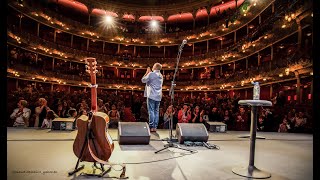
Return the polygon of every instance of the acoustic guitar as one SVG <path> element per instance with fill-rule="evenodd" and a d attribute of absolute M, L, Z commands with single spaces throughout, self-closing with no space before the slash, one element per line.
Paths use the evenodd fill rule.
<path fill-rule="evenodd" d="M 87 72 L 90 74 L 91 80 L 91 108 L 92 116 L 90 117 L 85 115 L 81 115 L 76 121 L 77 126 L 78 130 L 76 138 L 73 145 L 73 149 L 74 153 L 81 161 L 94 162 L 100 161 L 107 162 L 109 159 L 114 149 L 114 144 L 107 130 L 107 124 L 109 121 L 108 115 L 102 112 L 97 112 L 97 85 L 96 83 L 97 63 L 95 58 L 87 58 L 86 61 Z M 92 131 L 93 137 L 88 139 L 88 143 L 86 139 L 88 130 Z M 85 146 L 83 152 L 81 157 L 81 151 L 84 145 Z"/>

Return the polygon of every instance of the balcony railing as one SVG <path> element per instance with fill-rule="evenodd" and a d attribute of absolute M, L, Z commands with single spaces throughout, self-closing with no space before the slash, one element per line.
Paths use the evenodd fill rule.
<path fill-rule="evenodd" d="M 96 41 L 103 40 L 113 43 L 115 43 L 110 40 L 117 36 L 120 37 L 124 37 L 129 40 L 134 39 L 141 39 L 147 45 L 155 45 L 154 42 L 161 39 L 167 38 L 174 42 L 171 44 L 167 43 L 167 45 L 177 44 L 181 42 L 183 39 L 187 39 L 188 36 L 192 36 L 194 35 L 198 36 L 202 33 L 207 33 L 206 39 L 212 39 L 218 37 L 223 36 L 236 30 L 242 27 L 253 20 L 256 17 L 264 10 L 271 5 L 274 0 L 268 0 L 264 1 L 259 1 L 258 5 L 254 7 L 249 8 L 250 11 L 247 16 L 240 16 L 239 10 L 242 8 L 238 8 L 236 12 L 229 16 L 231 17 L 237 17 L 237 20 L 242 22 L 235 25 L 231 24 L 227 30 L 223 31 L 222 24 L 225 24 L 225 18 L 219 21 L 209 25 L 205 27 L 198 28 L 194 30 L 190 31 L 167 33 L 156 33 L 149 34 L 131 33 L 127 33 L 119 31 L 114 31 L 116 32 L 109 31 L 102 34 L 100 32 L 96 32 L 97 27 L 92 27 L 76 21 L 71 20 L 65 17 L 60 14 L 54 12 L 47 9 L 38 9 L 35 7 L 25 6 L 22 8 L 16 3 L 10 3 L 9 5 L 17 10 L 34 19 L 51 27 L 53 27 L 69 33 L 76 34 L 79 36 L 84 36 L 80 33 L 85 32 L 90 32 L 95 33 L 95 35 L 99 34 L 99 39 L 92 36 L 87 36 L 88 38 L 98 40 Z M 52 21 L 57 20 L 58 22 L 62 22 L 67 25 L 63 27 L 57 24 L 50 24 L 50 21 L 43 18 L 37 17 L 31 13 L 44 13 L 50 17 Z M 204 40 L 199 40 L 193 39 L 194 43 L 195 42 Z M 209 34 L 213 34 L 213 36 L 209 36 Z M 132 44 L 137 44 L 132 42 L 129 42 Z M 122 43 L 127 41 L 117 42 Z M 69 30 L 66 29 L 68 26 Z M 141 45 L 140 42 L 138 44 Z"/>

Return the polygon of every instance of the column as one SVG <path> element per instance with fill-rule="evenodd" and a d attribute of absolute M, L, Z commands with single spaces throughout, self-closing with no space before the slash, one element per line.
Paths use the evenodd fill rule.
<path fill-rule="evenodd" d="M 36 65 L 38 60 L 38 55 L 40 54 L 36 53 Z"/>
<path fill-rule="evenodd" d="M 259 17 L 259 24 L 261 24 L 261 14 L 257 17 Z"/>
<path fill-rule="evenodd" d="M 223 47 L 223 38 L 221 36 L 221 44 L 220 49 L 224 48 Z"/>
<path fill-rule="evenodd" d="M 105 41 L 103 41 L 103 54 L 105 51 Z"/>
<path fill-rule="evenodd" d="M 16 79 L 16 89 L 18 89 L 19 85 L 19 81 L 20 80 Z"/>
<path fill-rule="evenodd" d="M 298 48 L 300 49 L 301 48 L 302 36 L 302 29 L 300 21 L 297 21 L 298 27 Z"/>
<path fill-rule="evenodd" d="M 272 97 L 273 93 L 273 86 L 274 85 L 270 84 L 270 93 L 269 91 L 270 95 L 269 93 L 270 100 L 273 96 Z"/>
<path fill-rule="evenodd" d="M 194 42 L 193 44 L 192 54 L 194 57 L 194 52 L 195 46 L 194 48 L 195 44 Z"/>
<path fill-rule="evenodd" d="M 71 34 L 71 47 L 73 47 L 73 34 Z"/>
<path fill-rule="evenodd" d="M 211 7 L 209 5 L 206 10 L 208 15 L 207 21 L 207 25 L 211 24 L 210 23 L 210 15 Z"/>
<path fill-rule="evenodd" d="M 206 51 L 208 54 L 209 50 L 209 40 L 207 40 L 207 51 Z"/>
<path fill-rule="evenodd" d="M 248 58 L 246 58 L 246 70 L 248 70 Z"/>
<path fill-rule="evenodd" d="M 164 46 L 164 51 L 163 56 L 165 59 L 166 47 L 167 46 Z"/>
<path fill-rule="evenodd" d="M 193 10 L 192 14 L 193 16 L 193 31 L 195 28 L 195 23 L 197 10 Z"/>
<path fill-rule="evenodd" d="M 261 64 L 260 52 L 258 52 L 258 66 L 262 65 Z"/>
<path fill-rule="evenodd" d="M 249 33 L 249 28 L 248 24 L 246 25 L 247 29 L 247 36 Z"/>
<path fill-rule="evenodd" d="M 21 12 L 19 19 L 19 28 L 21 31 L 22 18 L 22 14 Z"/>
<path fill-rule="evenodd" d="M 164 31 L 166 34 L 166 22 L 163 24 L 165 25 L 164 27 Z"/>
<path fill-rule="evenodd" d="M 136 46 L 134 46 L 134 56 L 136 56 Z"/>
<path fill-rule="evenodd" d="M 193 96 L 193 92 L 191 90 L 191 99 Z"/>
<path fill-rule="evenodd" d="M 236 44 L 236 39 L 237 41 L 236 35 L 236 31 L 234 31 L 234 44 Z"/>
<path fill-rule="evenodd" d="M 56 43 L 56 30 L 54 30 L 54 43 Z"/>
<path fill-rule="evenodd" d="M 70 60 L 69 68 L 71 71 L 72 64 Z"/>
<path fill-rule="evenodd" d="M 249 98 L 247 97 L 248 93 L 247 94 L 247 89 L 245 89 L 245 99 Z"/>
<path fill-rule="evenodd" d="M 270 57 L 271 56 L 269 64 L 269 69 L 271 72 L 272 67 L 272 63 L 274 55 L 273 50 L 273 45 L 271 45 L 271 51 L 270 55 L 271 53 Z"/>
<path fill-rule="evenodd" d="M 120 44 L 118 44 L 118 47 L 117 54 L 120 54 Z"/>
<path fill-rule="evenodd" d="M 40 23 L 37 23 L 37 35 L 39 38 L 40 28 Z"/>
<path fill-rule="evenodd" d="M 195 28 L 195 16 L 193 19 L 193 31 Z"/>
<path fill-rule="evenodd" d="M 135 78 L 136 73 L 136 69 L 133 69 L 132 74 L 132 78 Z"/>
<path fill-rule="evenodd" d="M 313 80 L 312 78 L 310 91 L 311 97 L 311 104 L 313 104 Z"/>
<path fill-rule="evenodd" d="M 236 70 L 236 62 L 234 62 L 233 67 L 233 72 L 237 71 Z"/>
<path fill-rule="evenodd" d="M 119 75 L 119 71 L 117 67 L 116 68 L 116 76 L 118 79 Z"/>
<path fill-rule="evenodd" d="M 72 92 L 71 91 L 71 86 L 69 86 L 68 89 L 68 93 Z"/>
<path fill-rule="evenodd" d="M 87 38 L 87 52 L 89 49 L 89 38 Z"/>
<path fill-rule="evenodd" d="M 52 70 L 54 70 L 54 66 L 55 58 L 53 56 L 52 66 Z"/>
<path fill-rule="evenodd" d="M 300 85 L 301 87 L 300 76 L 297 70 L 295 73 L 295 75 L 297 79 L 297 87 L 296 92 L 298 105 L 301 101 L 301 99 L 299 98 L 301 98 L 300 94 L 301 90 Z"/>
<path fill-rule="evenodd" d="M 53 84 L 51 82 L 51 91 L 52 93 L 54 89 L 53 88 Z"/>
<path fill-rule="evenodd" d="M 89 13 L 88 18 L 88 25 L 90 26 L 91 17 L 91 13 Z"/>
<path fill-rule="evenodd" d="M 220 65 L 220 75 L 221 77 L 223 73 L 222 70 L 222 65 Z"/>
<path fill-rule="evenodd" d="M 151 46 L 149 46 L 149 58 L 151 55 Z"/>
<path fill-rule="evenodd" d="M 272 13 L 274 13 L 275 9 L 274 5 L 274 1 L 272 4 Z"/>

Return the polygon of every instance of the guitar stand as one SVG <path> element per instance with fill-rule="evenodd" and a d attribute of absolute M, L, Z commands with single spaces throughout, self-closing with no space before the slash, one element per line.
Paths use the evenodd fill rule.
<path fill-rule="evenodd" d="M 106 170 L 105 171 L 104 167 L 102 163 L 100 163 L 100 168 L 96 165 L 96 163 L 95 161 L 92 167 L 93 168 L 93 172 L 92 174 L 86 173 L 82 173 L 79 175 L 94 176 L 102 177 L 111 170 L 111 166 Z M 82 157 L 85 147 L 86 147 L 89 140 L 89 139 L 93 139 L 92 140 L 94 147 L 94 148 L 97 153 L 96 143 L 95 145 L 94 136 L 92 129 L 88 129 L 90 130 L 87 130 L 86 137 L 84 142 L 80 153 L 80 157 Z M 79 157 L 78 159 L 74 170 L 70 172 L 68 172 L 69 177 L 70 176 L 79 171 L 83 169 L 84 169 L 84 165 L 81 165 L 79 168 L 79 163 L 81 160 Z M 96 169 L 100 169 L 102 171 L 100 174 L 96 174 L 94 173 Z"/>

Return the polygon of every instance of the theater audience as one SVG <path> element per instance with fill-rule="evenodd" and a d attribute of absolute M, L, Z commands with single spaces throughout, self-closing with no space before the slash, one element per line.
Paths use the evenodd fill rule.
<path fill-rule="evenodd" d="M 163 96 L 163 101 L 159 107 L 166 110 L 163 116 L 163 123 L 159 123 L 160 127 L 169 128 L 169 123 L 170 111 L 173 115 L 173 130 L 177 123 L 185 123 L 200 122 L 200 115 L 203 109 L 202 123 L 207 116 L 208 121 L 219 121 L 227 124 L 228 130 L 250 130 L 249 126 L 251 121 L 250 114 L 250 107 L 245 107 L 237 108 L 240 97 L 239 94 L 233 95 L 224 95 L 209 93 L 206 97 L 199 93 L 198 95 L 186 96 L 180 94 L 175 96 L 176 105 L 174 110 L 170 107 L 171 97 L 165 94 Z M 21 88 L 15 91 L 9 92 L 8 99 L 8 112 L 13 112 L 15 109 L 16 99 L 28 101 L 30 109 L 34 110 L 30 117 L 29 126 L 41 127 L 44 124 L 46 128 L 50 128 L 50 121 L 47 120 L 47 113 L 51 108 L 48 107 L 55 107 L 55 113 L 60 117 L 71 117 L 75 118 L 90 111 L 90 104 L 86 104 L 90 101 L 91 96 L 88 92 L 81 90 L 74 91 L 71 93 L 63 91 L 48 92 L 47 86 L 45 92 L 38 91 L 40 84 L 37 84 L 37 89 L 33 88 L 30 92 L 31 87 L 26 84 L 19 84 Z M 140 96 L 139 92 L 134 92 L 133 97 L 126 95 L 119 94 L 102 90 L 98 94 L 98 102 L 99 110 L 107 113 L 110 117 L 111 128 L 116 127 L 119 121 L 136 121 L 135 115 L 140 121 L 148 121 L 148 115 L 146 103 L 144 98 Z M 264 109 L 258 109 L 259 116 L 257 125 L 258 131 L 276 131 L 286 132 L 284 125 L 284 116 L 287 115 L 287 132 L 311 132 L 310 117 L 303 114 L 312 114 L 306 109 L 301 110 L 301 106 L 295 106 L 295 104 L 285 104 L 283 114 L 279 114 L 276 106 Z M 9 117 L 8 126 L 12 126 L 16 120 Z M 114 104 L 111 111 L 109 104 Z M 131 111 L 132 106 L 135 111 Z M 45 123 L 42 122 L 46 119 Z M 26 91 L 20 90 L 25 89 Z"/>

